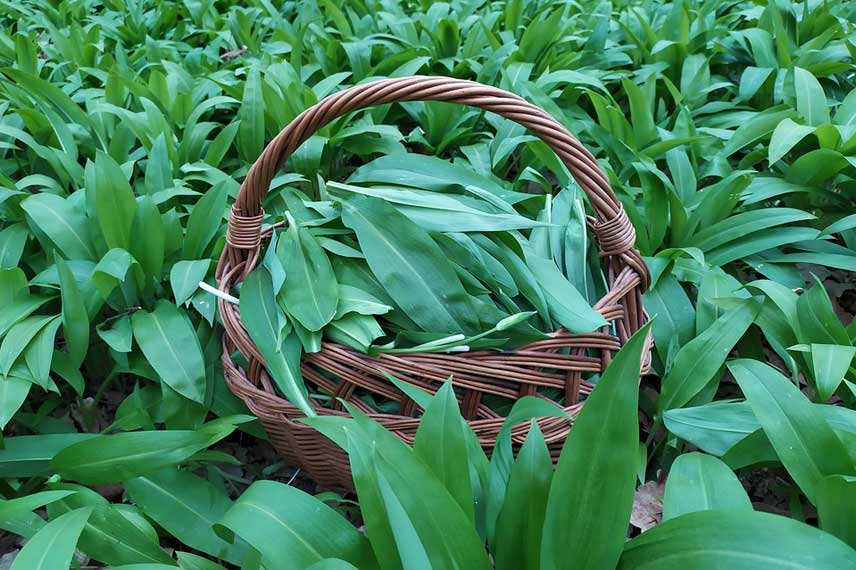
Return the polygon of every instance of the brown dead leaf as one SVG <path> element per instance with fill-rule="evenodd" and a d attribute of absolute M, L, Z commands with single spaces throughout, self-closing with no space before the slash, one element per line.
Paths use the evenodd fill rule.
<path fill-rule="evenodd" d="M 651 481 L 639 487 L 635 493 L 630 520 L 631 525 L 639 529 L 643 532 L 659 524 L 662 520 L 664 483 L 655 481 Z"/>

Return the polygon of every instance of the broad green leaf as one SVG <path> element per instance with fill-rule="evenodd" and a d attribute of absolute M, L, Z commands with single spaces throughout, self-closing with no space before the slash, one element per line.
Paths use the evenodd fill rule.
<path fill-rule="evenodd" d="M 29 381 L 13 377 L 0 378 L 0 430 L 5 429 L 11 419 L 23 404 L 33 384 Z"/>
<path fill-rule="evenodd" d="M 813 215 L 804 211 L 790 208 L 765 208 L 733 215 L 722 221 L 707 227 L 700 231 L 693 237 L 691 244 L 706 252 L 722 246 L 733 241 L 762 230 L 786 224 L 814 219 Z"/>
<path fill-rule="evenodd" d="M 802 125 L 795 123 L 791 118 L 784 118 L 779 124 L 773 132 L 769 146 L 768 161 L 771 165 L 777 162 L 781 159 L 807 136 L 815 131 L 815 127 L 810 125 Z"/>
<path fill-rule="evenodd" d="M 466 196 L 413 189 L 390 187 L 363 187 L 331 182 L 327 186 L 343 193 L 357 194 L 379 198 L 394 205 L 396 209 L 425 230 L 437 232 L 485 232 L 534 228 L 545 224 L 516 214 L 496 211 L 489 203 Z"/>
<path fill-rule="evenodd" d="M 671 409 L 664 412 L 663 417 L 666 428 L 673 434 L 687 441 L 706 452 L 721 456 L 747 436 L 759 429 L 760 425 L 748 404 L 742 402 L 718 401 L 701 406 Z"/>
<path fill-rule="evenodd" d="M 794 89 L 796 96 L 796 108 L 809 125 L 816 126 L 830 121 L 829 106 L 823 89 L 816 77 L 809 71 L 800 67 L 793 67 L 794 79 Z"/>
<path fill-rule="evenodd" d="M 550 489 L 544 523 L 541 550 L 541 569 L 613 570 L 618 560 L 624 543 L 634 495 L 638 454 L 638 432 L 637 411 L 639 366 L 651 324 L 646 324 L 629 340 L 608 366 L 576 419 L 560 456 Z"/>
<path fill-rule="evenodd" d="M 305 229 L 298 227 L 292 218 L 286 231 L 280 234 L 277 246 L 277 255 L 285 271 L 285 280 L 277 298 L 288 313 L 310 331 L 320 331 L 335 315 L 338 302 L 338 285 L 329 259 L 315 237 Z"/>
<path fill-rule="evenodd" d="M 0 232 L 0 269 L 7 269 L 16 267 L 19 263 L 29 234 L 29 232 L 25 224 L 11 224 Z"/>
<path fill-rule="evenodd" d="M 724 568 L 735 570 L 838 570 L 856 565 L 856 552 L 832 535 L 789 518 L 760 512 L 715 510 L 692 513 L 666 521 L 627 543 L 616 570 L 639 570 L 653 568 L 660 570 L 719 570 Z"/>
<path fill-rule="evenodd" d="M 210 260 L 206 259 L 203 260 L 179 261 L 170 269 L 170 282 L 175 300 L 176 304 L 180 305 L 186 302 L 198 288 L 199 282 L 203 281 L 208 271 L 210 264 Z"/>
<path fill-rule="evenodd" d="M 856 549 L 856 528 L 853 515 L 856 510 L 856 477 L 841 475 L 830 475 L 820 480 L 817 486 L 817 506 L 821 529 L 837 537 Z"/>
<path fill-rule="evenodd" d="M 411 153 L 400 153 L 381 157 L 357 169 L 347 181 L 353 183 L 372 182 L 437 191 L 473 186 L 485 190 L 490 194 L 500 197 L 511 205 L 526 199 L 531 195 L 510 191 L 501 183 L 492 178 L 482 176 L 460 164 L 451 163 L 435 157 Z"/>
<path fill-rule="evenodd" d="M 824 402 L 829 400 L 840 384 L 849 369 L 856 351 L 856 347 L 848 346 L 812 343 L 810 347 L 813 372 L 818 394 L 819 401 Z"/>
<path fill-rule="evenodd" d="M 262 93 L 263 85 L 259 68 L 254 66 L 249 71 L 244 84 L 242 101 L 238 115 L 240 122 L 237 135 L 237 148 L 246 162 L 253 162 L 261 154 L 265 140 L 265 128 L 264 118 L 265 106 Z"/>
<path fill-rule="evenodd" d="M 354 313 L 350 313 L 341 318 L 332 321 L 324 330 L 324 334 L 332 341 L 363 352 L 368 352 L 370 346 L 375 339 L 384 336 L 384 332 L 373 316 L 362 315 Z"/>
<path fill-rule="evenodd" d="M 393 564 L 392 557 L 401 557 L 400 565 L 407 568 L 430 563 L 430 567 L 452 567 L 485 569 L 489 567 L 482 540 L 465 513 L 428 466 L 406 445 L 393 435 L 349 405 L 348 410 L 355 419 L 341 418 L 328 416 L 311 418 L 307 422 L 346 449 L 354 466 L 354 479 L 358 495 L 363 497 L 368 533 L 381 539 L 383 544 L 406 544 L 408 548 L 398 548 L 398 554 L 387 552 L 380 556 L 382 565 Z"/>
<path fill-rule="evenodd" d="M 849 336 L 835 313 L 828 295 L 824 287 L 820 283 L 816 283 L 798 298 L 796 305 L 796 321 L 792 324 L 796 331 L 799 342 L 804 344 L 819 343 L 845 345 L 851 345 Z"/>
<path fill-rule="evenodd" d="M 55 570 L 70 567 L 78 539 L 91 513 L 91 509 L 86 508 L 69 512 L 50 522 L 31 538 L 16 556 L 10 568 L 12 570 Z"/>
<path fill-rule="evenodd" d="M 791 382 L 771 367 L 761 362 L 745 359 L 731 361 L 728 366 L 745 395 L 764 431 L 785 467 L 809 499 L 815 503 L 817 485 L 824 476 L 838 474 L 847 475 L 856 474 L 856 469 L 849 458 L 847 450 L 820 413 Z"/>
<path fill-rule="evenodd" d="M 513 465 L 512 429 L 516 425 L 534 418 L 545 417 L 553 417 L 569 419 L 566 413 L 553 402 L 531 396 L 525 396 L 516 401 L 510 412 L 506 417 L 498 434 L 489 465 L 489 481 L 486 510 L 486 529 L 489 542 L 493 544 L 496 530 L 496 523 L 506 497 L 508 483 Z"/>
<path fill-rule="evenodd" d="M 184 570 L 225 570 L 222 566 L 206 558 L 187 552 L 176 552 L 180 567 Z"/>
<path fill-rule="evenodd" d="M 666 362 L 671 351 L 670 347 L 673 340 L 678 349 L 692 339 L 694 334 L 695 311 L 687 294 L 674 276 L 669 274 L 662 276 L 654 287 L 643 294 L 643 304 L 646 310 L 652 317 L 656 317 L 652 325 L 652 335 L 656 349 L 662 361 Z"/>
<path fill-rule="evenodd" d="M 533 421 L 526 439 L 511 470 L 509 478 L 506 498 L 497 520 L 497 531 L 493 550 L 496 568 L 512 570 L 523 568 L 540 568 L 542 528 L 553 471 L 552 459 L 537 423 Z"/>
<path fill-rule="evenodd" d="M 166 243 L 164 219 L 153 199 L 149 196 L 144 196 L 138 200 L 132 227 L 132 231 L 134 238 L 131 242 L 129 251 L 139 263 L 146 275 L 160 280 L 162 276 Z"/>
<path fill-rule="evenodd" d="M 552 260 L 541 258 L 528 247 L 524 247 L 525 261 L 543 291 L 551 316 L 557 323 L 571 332 L 578 333 L 592 332 L 601 327 L 606 326 L 607 322 L 602 315 L 590 307 L 585 298 L 567 279 Z"/>
<path fill-rule="evenodd" d="M 185 238 L 183 244 L 183 258 L 188 259 L 199 259 L 203 258 L 208 245 L 221 228 L 226 207 L 229 185 L 235 183 L 227 179 L 215 184 L 196 202 L 191 211 L 187 221 Z"/>
<path fill-rule="evenodd" d="M 205 367 L 201 348 L 198 337 L 181 309 L 170 303 L 161 301 L 152 312 L 139 310 L 132 316 L 132 325 L 134 337 L 146 358 L 161 379 L 175 391 L 193 401 L 202 403 L 205 397 Z"/>
<path fill-rule="evenodd" d="M 82 211 L 78 209 L 67 199 L 48 193 L 42 193 L 31 196 L 22 202 L 21 206 L 37 229 L 44 233 L 66 258 L 96 260 L 97 255 L 91 240 L 88 223 Z"/>
<path fill-rule="evenodd" d="M 112 505 L 103 497 L 93 490 L 77 485 L 61 484 L 54 487 L 62 490 L 73 491 L 71 495 L 48 505 L 48 513 L 51 518 L 55 518 L 67 512 L 72 512 L 85 508 L 91 508 L 92 512 L 79 538 L 78 549 L 95 559 L 108 564 L 125 564 L 135 562 L 158 563 L 171 563 L 171 558 L 159 545 L 157 535 L 143 530 L 126 518 L 116 505 Z"/>
<path fill-rule="evenodd" d="M 49 325 L 59 317 L 53 316 L 30 316 L 12 327 L 0 345 L 0 373 L 3 377 L 8 376 L 19 356 L 21 356 L 27 347 L 40 331 Z"/>
<path fill-rule="evenodd" d="M 463 423 L 451 381 L 447 381 L 431 400 L 419 424 L 413 446 L 414 454 L 422 459 L 431 469 L 459 505 L 470 520 L 474 521 L 473 494 L 469 478 L 460 475 L 469 471 L 467 463 L 468 455 Z"/>
<path fill-rule="evenodd" d="M 340 318 L 347 314 L 352 312 L 364 315 L 381 315 L 390 311 L 394 308 L 385 304 L 369 293 L 357 287 L 348 284 L 338 283 L 338 303 L 335 318 Z"/>
<path fill-rule="evenodd" d="M 180 463 L 226 436 L 234 430 L 234 425 L 221 423 L 216 425 L 211 424 L 196 431 L 177 430 L 132 432 L 98 436 L 62 449 L 51 461 L 51 467 L 67 479 L 95 485 L 122 481 L 152 473 L 160 469 Z"/>
<path fill-rule="evenodd" d="M 212 528 L 233 504 L 227 495 L 207 480 L 182 470 L 168 468 L 144 477 L 135 478 L 124 482 L 124 488 L 136 505 L 149 517 L 183 544 L 200 551 L 238 565 L 246 554 L 246 545 L 241 542 L 230 544 L 217 535 Z"/>
<path fill-rule="evenodd" d="M 706 510 L 739 510 L 752 511 L 752 505 L 742 485 L 730 468 L 717 458 L 696 452 L 679 456 L 671 466 L 666 484 L 663 502 L 663 521 L 671 519 L 687 513 Z"/>
<path fill-rule="evenodd" d="M 3 441 L 4 446 L 0 451 L 0 478 L 27 478 L 37 476 L 47 476 L 50 472 L 50 464 L 53 458 L 65 448 L 77 443 L 97 437 L 96 434 L 78 433 L 65 433 L 10 437 L 5 437 Z"/>
<path fill-rule="evenodd" d="M 362 250 L 373 273 L 399 307 L 425 331 L 453 334 L 475 332 L 478 328 L 470 298 L 464 289 L 451 264 L 428 234 L 388 204 L 376 198 L 357 196 L 342 203 L 342 219 L 344 224 L 355 231 Z"/>
<path fill-rule="evenodd" d="M 131 317 L 127 315 L 123 315 L 116 319 L 112 322 L 104 321 L 96 328 L 96 332 L 100 338 L 114 350 L 121 353 L 127 353 L 131 352 L 133 338 L 132 333 Z"/>
<path fill-rule="evenodd" d="M 44 491 L 9 500 L 0 500 L 0 522 L 4 522 L 34 510 L 50 503 L 64 498 L 73 493 L 73 491 L 61 490 L 55 491 Z"/>
<path fill-rule="evenodd" d="M 700 392 L 722 366 L 730 352 L 752 323 L 760 308 L 756 301 L 750 299 L 741 301 L 739 305 L 727 311 L 703 332 L 681 348 L 676 355 L 670 370 L 663 379 L 661 393 L 657 403 L 659 411 L 663 412 L 670 409 L 682 407 Z"/>
<path fill-rule="evenodd" d="M 89 340 L 90 336 L 89 329 L 89 318 L 83 297 L 75 279 L 65 260 L 57 258 L 56 262 L 61 288 L 63 333 L 66 340 L 66 349 L 70 360 L 76 367 L 81 365 L 88 351 Z"/>
<path fill-rule="evenodd" d="M 270 568 L 305 568 L 327 558 L 336 557 L 349 562 L 361 569 L 375 568 L 374 555 L 367 539 L 346 519 L 322 502 L 291 486 L 271 481 L 257 481 L 244 491 L 229 510 L 223 515 L 218 524 L 244 539 L 261 553 Z"/>
<path fill-rule="evenodd" d="M 128 249 L 131 243 L 131 232 L 136 206 L 136 200 L 132 189 L 119 165 L 107 153 L 98 152 L 95 161 L 95 210 L 100 227 L 108 248 L 117 248 Z"/>
<path fill-rule="evenodd" d="M 299 366 L 301 347 L 295 333 L 289 333 L 283 338 L 282 333 L 285 318 L 275 301 L 271 277 L 268 269 L 260 265 L 244 281 L 241 292 L 240 316 L 246 330 L 264 358 L 269 372 L 276 384 L 288 400 L 296 405 L 308 416 L 315 415 Z"/>

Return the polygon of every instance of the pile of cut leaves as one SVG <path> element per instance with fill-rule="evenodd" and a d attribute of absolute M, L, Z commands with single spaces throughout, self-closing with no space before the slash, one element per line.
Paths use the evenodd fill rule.
<path fill-rule="evenodd" d="M 510 190 L 500 181 L 434 157 L 402 153 L 384 156 L 356 170 L 346 183 L 318 181 L 316 200 L 293 187 L 281 188 L 283 228 L 273 234 L 260 264 L 241 285 L 241 320 L 268 362 L 276 352 L 286 355 L 291 371 L 270 370 L 285 395 L 294 400 L 283 375 L 293 376 L 302 352 L 318 352 L 324 339 L 367 353 L 455 352 L 513 348 L 539 340 L 559 329 L 586 334 L 609 324 L 591 305 L 603 294 L 606 286 L 597 252 L 587 235 L 585 202 L 582 191 L 572 183 L 553 196 L 545 179 L 546 193 L 533 181 L 533 193 Z M 270 312 L 276 312 L 278 331 L 266 326 Z M 436 172 L 430 179 L 412 173 Z"/>

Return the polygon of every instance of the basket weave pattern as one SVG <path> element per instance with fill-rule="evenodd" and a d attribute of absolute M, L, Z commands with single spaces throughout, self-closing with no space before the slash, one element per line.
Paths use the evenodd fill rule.
<path fill-rule="evenodd" d="M 570 132 L 545 111 L 517 96 L 497 88 L 454 78 L 417 76 L 366 83 L 331 95 L 298 116 L 270 142 L 244 180 L 230 215 L 226 245 L 217 268 L 218 288 L 227 293 L 257 265 L 262 242 L 275 228 L 262 228 L 264 213 L 261 205 L 273 178 L 290 155 L 320 128 L 341 115 L 371 106 L 408 101 L 441 101 L 483 108 L 521 124 L 551 147 L 585 192 L 596 215 L 588 220 L 602 256 L 609 287 L 607 294 L 594 306 L 613 326 L 598 332 L 579 335 L 559 329 L 548 338 L 513 350 L 448 354 L 434 353 L 366 355 L 344 346 L 325 342 L 318 353 L 304 355 L 301 366 L 304 378 L 332 396 L 332 407 L 315 406 L 319 414 L 345 414 L 337 398 L 350 402 L 408 443 L 412 443 L 419 423 L 417 405 L 386 379 L 384 371 L 433 393 L 450 375 L 460 395 L 461 410 L 486 450 L 492 449 L 504 419 L 481 401 L 486 393 L 512 401 L 525 395 L 537 395 L 540 388 L 558 389 L 563 396 L 562 406 L 574 418 L 593 386 L 582 380 L 583 373 L 603 371 L 613 354 L 646 320 L 640 296 L 649 283 L 649 272 L 635 247 L 635 231 L 595 159 Z M 222 362 L 227 383 L 261 421 L 276 448 L 290 464 L 299 466 L 325 488 L 353 489 L 347 454 L 314 429 L 296 421 L 304 414 L 276 393 L 261 356 L 242 324 L 238 306 L 218 298 L 218 306 L 225 329 Z M 567 420 L 548 418 L 538 421 L 553 455 L 557 456 L 571 426 Z M 398 414 L 378 413 L 357 396 L 365 392 L 399 402 Z M 236 348 L 248 362 L 247 370 L 239 367 L 230 357 Z M 513 441 L 521 443 L 528 428 L 522 424 L 512 431 Z"/>

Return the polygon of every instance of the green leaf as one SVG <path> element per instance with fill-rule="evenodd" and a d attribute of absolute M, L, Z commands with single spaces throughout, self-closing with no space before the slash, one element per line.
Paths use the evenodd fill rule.
<path fill-rule="evenodd" d="M 132 227 L 134 238 L 131 242 L 130 251 L 133 256 L 139 263 L 146 275 L 160 281 L 162 274 L 166 243 L 164 219 L 153 199 L 149 195 L 139 198 Z"/>
<path fill-rule="evenodd" d="M 196 203 L 192 209 L 188 218 L 183 246 L 183 259 L 198 259 L 203 258 L 208 245 L 221 228 L 226 207 L 229 187 L 235 183 L 229 179 L 224 179 L 211 187 Z"/>
<path fill-rule="evenodd" d="M 96 154 L 95 167 L 95 210 L 100 227 L 108 248 L 117 248 L 128 249 L 131 243 L 131 232 L 136 206 L 135 196 L 126 176 L 120 167 L 109 154 L 101 152 Z"/>
<path fill-rule="evenodd" d="M 61 288 L 63 333 L 66 340 L 66 349 L 70 360 L 75 367 L 80 367 L 88 351 L 90 334 L 89 329 L 89 319 L 84 300 L 73 274 L 65 260 L 57 257 L 56 262 Z"/>
<path fill-rule="evenodd" d="M 544 523 L 541 550 L 541 569 L 612 570 L 618 561 L 625 540 L 635 487 L 639 445 L 637 413 L 639 372 L 642 354 L 651 325 L 646 324 L 630 338 L 609 365 L 577 417 L 560 456 L 550 489 Z"/>
<path fill-rule="evenodd" d="M 639 570 L 653 568 L 660 570 L 720 570 L 724 568 L 731 570 L 836 570 L 856 566 L 856 552 L 838 539 L 815 528 L 788 518 L 765 513 L 742 511 L 737 512 L 719 511 L 702 511 L 675 518 L 653 528 L 627 543 L 616 570 Z"/>
<path fill-rule="evenodd" d="M 199 287 L 199 282 L 203 281 L 209 269 L 210 263 L 209 259 L 202 260 L 182 261 L 177 262 L 171 269 L 170 274 L 170 282 L 177 305 L 181 305 L 187 301 Z"/>
<path fill-rule="evenodd" d="M 748 401 L 782 463 L 809 499 L 815 503 L 816 487 L 823 476 L 837 474 L 850 475 L 856 472 L 845 447 L 821 414 L 793 384 L 771 367 L 763 363 L 746 359 L 731 361 L 728 366 Z"/>
<path fill-rule="evenodd" d="M 324 334 L 332 341 L 363 352 L 368 352 L 370 346 L 374 340 L 385 335 L 384 331 L 372 316 L 351 313 L 339 319 L 333 320 L 324 330 Z"/>
<path fill-rule="evenodd" d="M 31 316 L 13 326 L 3 340 L 0 346 L 0 375 L 7 376 L 18 358 L 42 329 L 58 318 L 53 316 Z"/>
<path fill-rule="evenodd" d="M 369 293 L 355 286 L 339 283 L 338 303 L 335 318 L 340 318 L 349 313 L 355 313 L 363 315 L 381 315 L 390 311 L 394 308 L 385 304 Z"/>
<path fill-rule="evenodd" d="M 467 446 L 464 432 L 466 428 L 462 420 L 451 381 L 447 381 L 430 401 L 417 430 L 413 446 L 414 454 L 425 462 L 459 505 L 470 520 L 474 522 L 473 494 L 469 478 L 460 475 L 469 471 Z"/>
<path fill-rule="evenodd" d="M 232 507 L 232 502 L 225 493 L 206 480 L 186 471 L 169 468 L 144 477 L 135 478 L 124 482 L 124 488 L 136 505 L 149 517 L 183 544 L 200 551 L 235 564 L 240 564 L 246 554 L 246 546 L 243 542 L 228 543 L 216 534 L 212 527 Z"/>
<path fill-rule="evenodd" d="M 9 500 L 0 500 L 0 522 L 5 522 L 44 506 L 55 501 L 62 499 L 73 493 L 73 491 L 63 490 L 55 491 L 44 491 Z"/>
<path fill-rule="evenodd" d="M 531 248 L 524 246 L 525 261 L 541 288 L 551 315 L 561 326 L 574 333 L 581 333 L 592 332 L 608 324 L 602 315 L 593 309 L 582 295 L 567 279 L 552 260 L 541 258 Z"/>
<path fill-rule="evenodd" d="M 829 106 L 823 89 L 816 77 L 808 70 L 798 67 L 793 67 L 794 80 L 794 89 L 796 96 L 796 108 L 809 125 L 816 126 L 830 122 Z"/>
<path fill-rule="evenodd" d="M 272 481 L 256 481 L 236 500 L 234 504 L 223 516 L 218 524 L 244 539 L 261 553 L 269 568 L 305 568 L 327 558 L 336 557 L 351 563 L 359 568 L 368 570 L 377 566 L 369 542 L 348 520 L 319 500 L 293 487 Z"/>
<path fill-rule="evenodd" d="M 33 384 L 29 381 L 13 377 L 0 378 L 0 430 L 4 429 L 15 414 L 23 404 Z"/>
<path fill-rule="evenodd" d="M 134 562 L 159 563 L 171 563 L 171 558 L 159 545 L 157 535 L 149 525 L 146 531 L 138 527 L 123 514 L 116 505 L 112 505 L 103 497 L 93 490 L 78 485 L 60 484 L 53 487 L 63 490 L 75 492 L 69 496 L 48 505 L 48 514 L 52 518 L 84 508 L 91 508 L 92 512 L 79 539 L 78 548 L 92 558 L 108 564 L 126 564 Z"/>
<path fill-rule="evenodd" d="M 347 180 L 351 183 L 374 182 L 441 192 L 451 189 L 472 186 L 485 190 L 511 204 L 530 198 L 531 195 L 510 191 L 501 183 L 492 178 L 484 177 L 461 164 L 451 163 L 436 157 L 412 153 L 399 153 L 380 157 L 357 169 Z"/>
<path fill-rule="evenodd" d="M 277 245 L 277 255 L 285 271 L 285 280 L 277 298 L 286 311 L 310 331 L 319 331 L 334 318 L 338 302 L 338 285 L 329 259 L 315 237 L 305 229 L 299 227 L 291 218 L 288 230 L 280 235 Z"/>
<path fill-rule="evenodd" d="M 367 531 L 376 547 L 382 566 L 395 565 L 406 567 L 449 567 L 487 569 L 489 565 L 482 541 L 465 513 L 428 466 L 402 441 L 351 406 L 347 408 L 355 419 L 326 416 L 304 420 L 349 451 L 357 493 L 361 498 Z M 400 563 L 393 560 L 400 557 Z"/>
<path fill-rule="evenodd" d="M 815 126 L 797 124 L 791 118 L 784 118 L 779 124 L 773 132 L 768 151 L 768 161 L 770 165 L 774 164 L 784 157 L 788 152 L 807 136 L 815 131 Z"/>
<path fill-rule="evenodd" d="M 796 305 L 796 322 L 791 323 L 795 329 L 799 342 L 805 344 L 817 343 L 847 345 L 851 344 L 846 330 L 839 320 L 835 313 L 828 295 L 822 284 L 817 283 L 798 298 Z"/>
<path fill-rule="evenodd" d="M 19 264 L 29 233 L 26 224 L 11 224 L 0 232 L 0 269 L 14 268 Z"/>
<path fill-rule="evenodd" d="M 131 432 L 100 436 L 66 447 L 53 458 L 50 466 L 67 479 L 95 485 L 123 481 L 151 473 L 163 468 L 183 462 L 199 451 L 206 448 L 231 433 L 236 426 L 227 423 L 215 424 L 211 423 L 197 431 L 178 430 Z"/>
<path fill-rule="evenodd" d="M 853 523 L 853 514 L 856 510 L 856 477 L 841 475 L 830 475 L 820 480 L 817 486 L 817 504 L 820 527 L 825 531 L 837 537 L 856 549 L 856 527 Z"/>
<path fill-rule="evenodd" d="M 493 550 L 495 565 L 498 570 L 515 570 L 525 568 L 540 568 L 542 528 L 553 471 L 552 458 L 537 423 L 533 420 L 528 435 L 511 470 L 505 501 L 497 519 L 497 531 Z"/>
<path fill-rule="evenodd" d="M 165 301 L 160 301 L 153 312 L 137 311 L 132 318 L 132 325 L 134 336 L 147 360 L 161 379 L 171 388 L 186 398 L 199 403 L 204 402 L 206 387 L 205 365 L 199 340 L 189 321 L 181 309 Z"/>
<path fill-rule="evenodd" d="M 856 347 L 848 346 L 812 343 L 810 347 L 814 378 L 818 392 L 818 398 L 820 402 L 828 401 L 837 389 L 849 369 L 856 351 Z"/>
<path fill-rule="evenodd" d="M 50 464 L 55 455 L 67 447 L 79 442 L 94 438 L 95 434 L 77 433 L 7 437 L 3 439 L 4 446 L 0 451 L 0 478 L 27 478 L 37 476 L 46 476 L 50 471 Z"/>
<path fill-rule="evenodd" d="M 131 352 L 132 344 L 132 334 L 131 317 L 127 315 L 122 315 L 113 322 L 109 329 L 106 325 L 111 325 L 108 321 L 104 321 L 96 327 L 96 331 L 99 337 L 114 350 L 121 353 L 127 353 Z"/>
<path fill-rule="evenodd" d="M 282 334 L 285 318 L 275 301 L 271 276 L 267 268 L 260 266 L 251 272 L 242 285 L 240 309 L 241 319 L 250 337 L 258 348 L 275 383 L 289 401 L 296 405 L 308 416 L 314 416 L 315 412 L 300 371 L 299 362 L 301 354 L 301 346 L 296 333 L 289 333 L 283 339 Z"/>
<path fill-rule="evenodd" d="M 706 452 L 720 456 L 724 454 L 736 444 L 761 427 L 748 404 L 741 402 L 719 401 L 700 406 L 667 410 L 663 415 L 665 426 L 672 433 Z"/>
<path fill-rule="evenodd" d="M 683 406 L 702 390 L 722 366 L 731 350 L 741 338 L 752 323 L 760 308 L 760 304 L 753 300 L 741 300 L 739 305 L 727 311 L 703 332 L 681 348 L 676 355 L 670 370 L 663 379 L 661 393 L 657 403 L 660 412 Z"/>
<path fill-rule="evenodd" d="M 261 154 L 265 140 L 264 118 L 265 106 L 262 91 L 262 81 L 259 69 L 255 66 L 250 68 L 244 83 L 242 101 L 238 113 L 239 124 L 237 136 L 237 147 L 244 161 L 252 163 Z"/>
<path fill-rule="evenodd" d="M 426 331 L 451 334 L 476 332 L 478 327 L 470 299 L 449 261 L 427 233 L 388 204 L 376 198 L 357 196 L 342 203 L 342 222 L 355 231 L 362 250 L 373 273 L 395 302 L 410 318 Z"/>
<path fill-rule="evenodd" d="M 507 487 L 513 465 L 512 430 L 516 424 L 540 417 L 552 417 L 569 419 L 566 413 L 553 402 L 532 396 L 525 396 L 517 400 L 502 425 L 489 463 L 489 483 L 486 510 L 486 528 L 489 542 L 493 544 L 496 530 L 496 523 L 507 494 Z"/>
<path fill-rule="evenodd" d="M 77 208 L 68 200 L 49 193 L 41 193 L 31 196 L 21 202 L 21 206 L 37 229 L 45 234 L 67 259 L 80 259 L 97 260 L 97 254 L 91 240 L 88 223 L 82 211 Z"/>
<path fill-rule="evenodd" d="M 533 228 L 543 226 L 544 222 L 533 220 L 520 215 L 494 211 L 489 203 L 466 196 L 397 187 L 363 187 L 329 182 L 327 187 L 339 191 L 379 198 L 394 205 L 395 209 L 424 229 L 433 232 L 486 232 Z"/>
<path fill-rule="evenodd" d="M 741 483 L 729 467 L 714 457 L 695 452 L 679 456 L 671 466 L 666 484 L 663 502 L 663 521 L 688 513 L 706 510 L 720 510 L 724 511 L 737 510 L 752 511 L 752 505 Z"/>
<path fill-rule="evenodd" d="M 69 567 L 71 563 L 77 541 L 91 513 L 91 509 L 86 508 L 69 512 L 50 522 L 31 538 L 15 558 L 10 570 L 55 570 Z"/>
<path fill-rule="evenodd" d="M 180 567 L 184 570 L 225 570 L 222 566 L 206 558 L 186 552 L 176 552 Z"/>

